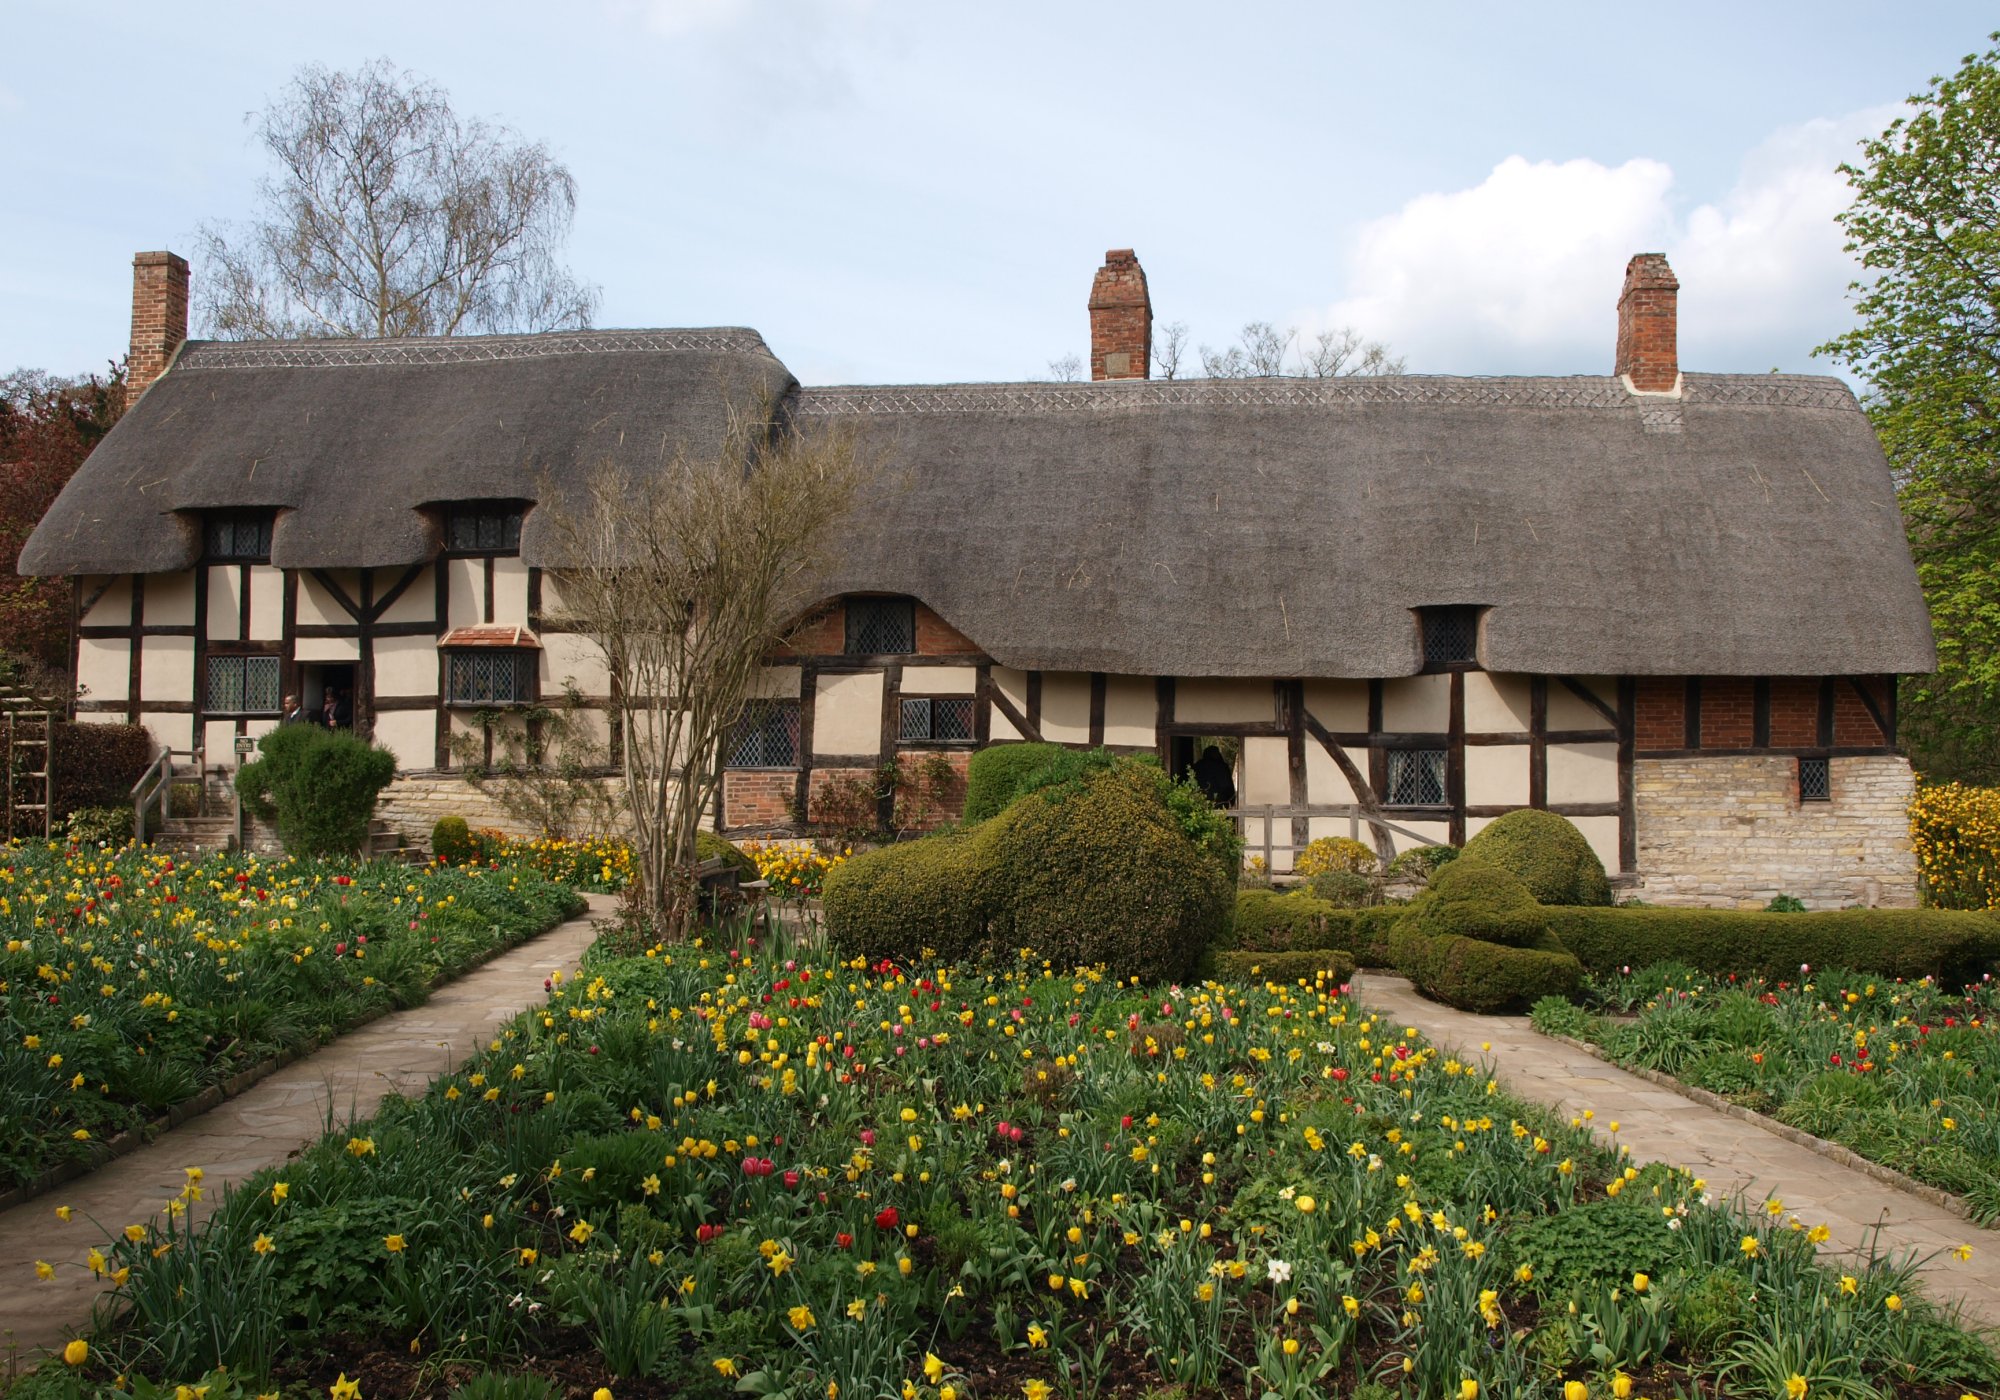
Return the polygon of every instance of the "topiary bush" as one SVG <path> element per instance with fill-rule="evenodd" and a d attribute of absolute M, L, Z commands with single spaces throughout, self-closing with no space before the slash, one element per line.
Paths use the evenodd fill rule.
<path fill-rule="evenodd" d="M 1077 783 L 1046 788 L 969 830 L 907 843 L 858 856 L 828 874 L 823 898 L 829 934 L 844 955 L 910 961 L 929 950 L 942 959 L 1005 958 L 1026 947 L 1060 968 L 1104 964 L 1120 975 L 1155 981 L 1183 980 L 1228 926 L 1234 895 L 1233 872 L 1213 848 L 1192 836 L 1157 765 L 1125 760 L 1101 766 Z"/>
<path fill-rule="evenodd" d="M 328 731 L 313 725 L 292 724 L 271 731 L 259 742 L 260 757 L 239 769 L 235 785 L 246 806 L 259 820 L 274 823 L 288 853 L 306 857 L 354 855 L 365 847 L 376 798 L 395 775 L 395 755 L 342 731 Z"/>
<path fill-rule="evenodd" d="M 1048 743 L 1000 743 L 977 751 L 970 756 L 967 772 L 963 821 L 968 825 L 995 817 L 1023 792 L 1022 780 L 1046 767 L 1059 756 L 1069 752 L 1060 745 Z"/>
<path fill-rule="evenodd" d="M 1461 936 L 1517 947 L 1530 947 L 1547 938 L 1548 912 L 1536 902 L 1525 884 L 1503 868 L 1470 855 L 1444 866 L 1425 892 L 1409 906 L 1408 917 L 1416 931 L 1428 937 Z"/>
<path fill-rule="evenodd" d="M 152 735 L 141 725 L 58 722 L 55 726 L 55 771 L 52 822 L 60 827 L 73 811 L 96 807 L 124 807 L 130 816 L 131 789 L 158 753 Z M 29 750 L 17 751 L 17 763 L 23 772 L 39 765 L 28 758 Z M 14 792 L 20 801 L 30 800 L 25 795 L 34 785 L 18 781 Z"/>
<path fill-rule="evenodd" d="M 1390 952 L 1396 966 L 1423 995 L 1447 1005 L 1472 1012 L 1491 1013 L 1529 1005 L 1546 996 L 1574 997 L 1582 982 L 1582 967 L 1576 958 L 1548 935 L 1529 947 L 1516 947 L 1460 936 L 1428 937 L 1415 929 L 1413 920 L 1406 919 L 1390 937 Z"/>
<path fill-rule="evenodd" d="M 1266 889 L 1241 890 L 1237 893 L 1233 922 L 1222 943 L 1230 948 L 1251 951 L 1274 951 L 1347 947 L 1353 923 L 1353 913 L 1304 892 L 1281 893 Z"/>
<path fill-rule="evenodd" d="M 1799 981 L 1802 967 L 1842 967 L 1892 978 L 1915 979 L 1930 975 L 1952 983 L 1975 981 L 2000 959 L 2000 920 L 1989 914 L 1932 909 L 1863 909 L 1785 914 L 1697 908 L 1614 907 L 1547 909 L 1551 933 L 1593 972 L 1607 975 L 1623 969 L 1676 961 L 1713 976 L 1761 976 L 1773 981 Z"/>
<path fill-rule="evenodd" d="M 1350 955 L 1336 949 L 1307 950 L 1256 952 L 1235 950 L 1218 952 L 1214 957 L 1214 977 L 1216 981 L 1260 984 L 1268 982 L 1290 985 L 1302 980 L 1308 982 L 1322 981 L 1331 988 L 1351 982 L 1356 965 Z"/>
<path fill-rule="evenodd" d="M 431 850 L 434 857 L 442 863 L 455 865 L 468 863 L 479 856 L 479 847 L 464 818 L 457 816 L 444 816 L 434 824 L 431 835 Z"/>
<path fill-rule="evenodd" d="M 1427 885 L 1440 869 L 1461 853 L 1459 848 L 1447 845 L 1428 845 L 1414 847 L 1399 854 L 1391 862 L 1385 874 L 1387 880 L 1394 883 L 1406 882 L 1421 887 Z"/>
<path fill-rule="evenodd" d="M 1523 882 L 1535 899 L 1544 904 L 1574 906 L 1610 906 L 1611 889 L 1601 862 L 1583 834 L 1565 818 L 1547 811 L 1520 809 L 1497 818 L 1472 837 L 1462 850 L 1466 857 L 1477 857 L 1507 870 Z"/>

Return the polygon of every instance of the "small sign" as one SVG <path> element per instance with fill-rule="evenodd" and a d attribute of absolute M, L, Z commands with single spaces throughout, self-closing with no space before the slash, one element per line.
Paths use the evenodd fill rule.
<path fill-rule="evenodd" d="M 254 736 L 244 735 L 239 735 L 234 737 L 234 752 L 240 758 L 249 755 L 253 755 L 257 750 L 258 741 Z"/>

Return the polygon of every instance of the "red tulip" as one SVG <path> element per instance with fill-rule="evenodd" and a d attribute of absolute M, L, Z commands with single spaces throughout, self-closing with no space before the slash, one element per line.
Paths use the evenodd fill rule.
<path fill-rule="evenodd" d="M 884 1209 L 875 1215 L 875 1223 L 878 1228 L 887 1230 L 897 1228 L 900 1222 L 899 1212 L 896 1207 L 891 1206 Z"/>

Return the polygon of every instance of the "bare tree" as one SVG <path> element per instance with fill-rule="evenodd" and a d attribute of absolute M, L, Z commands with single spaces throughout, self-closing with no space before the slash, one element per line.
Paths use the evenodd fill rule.
<path fill-rule="evenodd" d="M 759 710 L 768 657 L 792 639 L 835 545 L 835 532 L 865 474 L 852 435 L 831 428 L 808 436 L 776 423 L 769 404 L 736 416 L 720 450 L 706 457 L 681 452 L 657 474 L 601 465 L 569 492 L 546 482 L 539 507 L 552 556 L 568 561 L 545 581 L 551 622 L 583 634 L 603 651 L 612 679 L 613 718 L 644 909 L 663 937 L 685 936 L 696 918 L 695 833 L 720 784 L 726 745 L 742 723 L 768 720 Z"/>
<path fill-rule="evenodd" d="M 255 129 L 278 169 L 259 184 L 260 211 L 247 226 L 204 225 L 199 235 L 201 320 L 210 333 L 223 338 L 278 336 L 369 337 L 551 329 L 588 326 L 597 296 L 556 260 L 575 211 L 575 181 L 544 145 L 454 113 L 447 94 L 421 78 L 378 60 L 349 73 L 309 64 L 255 120 Z"/>
<path fill-rule="evenodd" d="M 1177 321 L 1156 329 L 1153 347 L 1153 363 L 1157 377 L 1170 382 L 1178 377 L 1188 344 L 1189 328 L 1185 321 Z"/>
<path fill-rule="evenodd" d="M 1048 378 L 1060 382 L 1079 382 L 1083 377 L 1083 365 L 1080 357 L 1073 352 L 1048 362 Z"/>
<path fill-rule="evenodd" d="M 1345 375 L 1398 374 L 1404 372 L 1405 360 L 1392 354 L 1384 343 L 1367 340 L 1350 326 L 1318 333 L 1310 346 L 1293 356 L 1299 333 L 1294 328 L 1278 329 L 1268 322 L 1252 321 L 1241 328 L 1237 343 L 1219 351 L 1203 345 L 1200 350 L 1205 375 L 1215 378 L 1282 377 L 1324 378 Z"/>

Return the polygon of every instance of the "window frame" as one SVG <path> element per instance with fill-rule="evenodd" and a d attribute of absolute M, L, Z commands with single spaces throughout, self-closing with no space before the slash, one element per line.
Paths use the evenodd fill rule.
<path fill-rule="evenodd" d="M 483 558 L 518 557 L 520 553 L 520 538 L 528 510 L 533 503 L 516 498 L 446 502 L 436 506 L 440 535 L 440 555 L 449 558 Z M 464 517 L 483 519 L 498 519 L 501 523 L 501 543 L 493 547 L 480 546 L 460 547 L 453 541 L 454 523 Z"/>
<path fill-rule="evenodd" d="M 1436 674 L 1479 670 L 1483 669 L 1478 659 L 1479 638 L 1485 607 L 1475 604 L 1426 605 L 1416 609 L 1419 626 L 1419 638 L 1423 674 Z M 1433 628 L 1450 621 L 1463 621 L 1468 628 L 1469 641 L 1466 656 L 1451 658 L 1434 658 L 1432 654 Z"/>
<path fill-rule="evenodd" d="M 903 693 L 898 696 L 899 707 L 897 733 L 898 746 L 916 749 L 954 749 L 977 747 L 976 731 L 978 715 L 978 701 L 975 695 L 960 693 Z M 952 738 L 937 738 L 937 706 L 941 703 L 962 704 L 965 708 L 964 737 Z M 913 736 L 907 732 L 907 711 L 901 707 L 911 702 L 922 702 L 930 707 L 929 735 Z"/>
<path fill-rule="evenodd" d="M 202 715 L 213 718 L 267 718 L 282 715 L 286 681 L 282 652 L 273 647 L 253 645 L 211 645 L 205 652 L 200 674 Z M 249 663 L 253 661 L 269 661 L 274 669 L 275 682 L 272 708 L 266 709 L 228 708 L 214 704 L 213 697 L 212 671 L 216 662 L 236 661 L 242 672 L 242 693 L 247 699 L 249 688 Z"/>
<path fill-rule="evenodd" d="M 846 598 L 843 608 L 843 634 L 841 655 L 848 657 L 889 656 L 905 656 L 918 654 L 915 611 L 916 603 L 914 598 L 895 595 L 869 595 Z M 907 611 L 908 620 L 908 646 L 901 649 L 883 650 L 879 649 L 863 650 L 857 646 L 855 620 L 858 604 L 863 608 L 883 608 L 898 606 Z"/>
<path fill-rule="evenodd" d="M 274 535 L 276 509 L 261 509 L 204 511 L 201 516 L 201 562 L 205 565 L 266 564 L 270 562 Z M 246 525 L 258 526 L 260 550 L 248 552 L 217 552 L 214 533 L 221 526 L 230 527 L 232 531 Z"/>
<path fill-rule="evenodd" d="M 1803 755 L 1798 757 L 1795 775 L 1798 804 L 1831 804 L 1833 797 L 1831 781 L 1831 758 L 1824 755 Z M 1819 766 L 1820 772 L 1819 791 L 1815 794 L 1808 794 L 1807 768 L 1809 764 Z"/>
<path fill-rule="evenodd" d="M 768 722 L 766 716 L 791 712 L 792 718 L 787 728 L 791 747 L 791 761 L 787 763 L 738 763 L 735 756 L 744 739 L 743 727 L 753 721 L 753 716 L 748 713 L 740 717 L 726 738 L 727 747 L 723 757 L 724 771 L 743 772 L 796 772 L 802 767 L 803 717 L 802 703 L 798 697 L 771 697 L 752 701 L 753 705 L 762 708 L 765 713 L 755 717 L 759 723 Z"/>
<path fill-rule="evenodd" d="M 1449 808 L 1451 804 L 1451 748 L 1447 745 L 1403 745 L 1385 749 L 1383 791 L 1380 802 L 1383 807 L 1407 810 L 1436 810 Z M 1437 755 L 1439 798 L 1434 802 L 1408 802 L 1395 800 L 1397 758 L 1404 756 L 1414 759 L 1419 755 Z"/>
<path fill-rule="evenodd" d="M 540 702 L 539 650 L 529 647 L 451 646 L 440 648 L 444 671 L 441 702 L 444 708 L 472 710 L 513 710 L 529 708 Z M 525 694 L 510 700 L 461 698 L 453 693 L 455 663 L 461 658 L 470 659 L 481 655 L 505 655 L 513 659 Z"/>

